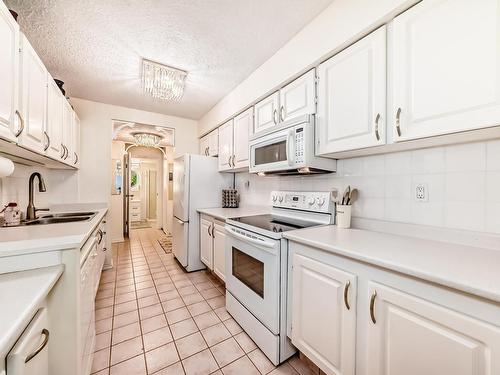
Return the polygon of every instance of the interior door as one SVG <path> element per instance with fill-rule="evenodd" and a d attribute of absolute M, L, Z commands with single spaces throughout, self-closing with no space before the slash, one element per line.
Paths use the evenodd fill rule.
<path fill-rule="evenodd" d="M 273 127 L 278 124 L 279 120 L 279 105 L 280 95 L 278 91 L 259 102 L 255 104 L 254 109 L 254 124 L 253 133 L 257 133 Z"/>
<path fill-rule="evenodd" d="M 393 92 L 393 102 L 391 107 L 390 122 L 393 126 L 394 140 L 399 141 L 432 136 L 498 125 L 500 117 L 500 33 L 498 32 L 500 23 L 500 0 L 471 1 L 467 0 L 426 0 L 417 4 L 394 19 L 392 26 L 392 72 L 389 77 Z"/>
<path fill-rule="evenodd" d="M 22 62 L 21 76 L 22 88 L 22 98 L 21 109 L 24 120 L 24 128 L 22 133 L 20 134 L 18 142 L 25 147 L 40 153 L 46 150 L 47 142 L 45 130 L 46 126 L 47 92 L 47 71 L 44 65 L 24 35 L 21 37 L 22 43 L 22 52 L 21 56 Z"/>
<path fill-rule="evenodd" d="M 233 160 L 235 168 L 240 168 L 249 166 L 249 138 L 250 130 L 252 126 L 253 122 L 253 108 L 249 108 L 249 109 L 234 118 L 234 160 Z"/>
<path fill-rule="evenodd" d="M 148 218 L 154 220 L 157 218 L 157 184 L 156 179 L 157 175 L 156 171 L 150 170 L 148 173 L 149 180 L 148 187 L 149 188 L 148 197 L 149 206 L 148 213 Z"/>
<path fill-rule="evenodd" d="M 404 374 L 409 375 L 442 375 L 446 374 L 461 375 L 479 375 L 500 374 L 500 328 L 425 300 L 413 296 L 404 292 L 371 281 L 368 286 L 373 308 L 372 320 L 368 323 L 368 362 L 366 368 L 370 369 L 370 375 Z"/>
<path fill-rule="evenodd" d="M 18 103 L 18 90 L 19 32 L 19 26 L 10 13 L 4 2 L 0 2 L 0 80 L 2 87 L 0 90 L 0 137 L 15 141 L 14 131 L 15 115 Z"/>
<path fill-rule="evenodd" d="M 339 269 L 298 254 L 293 254 L 292 319 L 292 342 L 295 346 L 329 375 L 355 375 L 356 305 L 356 276 Z M 404 374 L 399 372 L 393 374 Z"/>
<path fill-rule="evenodd" d="M 127 152 L 123 157 L 123 176 L 122 180 L 123 200 L 123 227 L 124 237 L 128 237 L 130 232 L 129 222 L 130 200 L 130 156 Z"/>
<path fill-rule="evenodd" d="M 383 26 L 320 65 L 318 69 L 319 80 L 318 89 L 318 110 L 316 121 L 317 153 L 320 155 L 386 144 L 386 27 Z"/>
<path fill-rule="evenodd" d="M 281 122 L 298 116 L 309 114 L 314 114 L 316 111 L 316 92 L 315 69 L 312 70 L 303 75 L 284 87 L 280 91 L 280 103 L 279 116 Z"/>

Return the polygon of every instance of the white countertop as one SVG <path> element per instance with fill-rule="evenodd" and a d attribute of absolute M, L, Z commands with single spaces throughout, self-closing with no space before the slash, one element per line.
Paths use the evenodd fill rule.
<path fill-rule="evenodd" d="M 283 236 L 290 240 L 313 247 L 409 275 L 498 302 L 500 302 L 500 250 L 489 249 L 450 243 L 358 229 L 340 229 L 332 225 L 287 232 Z"/>
<path fill-rule="evenodd" d="M 247 206 L 249 207 L 227 208 L 220 208 L 222 207 L 214 208 L 203 208 L 197 209 L 197 212 L 211 216 L 220 220 L 224 221 L 229 218 L 254 215 L 262 214 L 266 214 L 270 212 L 271 208 L 264 206 Z"/>
<path fill-rule="evenodd" d="M 0 257 L 59 250 L 78 248 L 82 246 L 108 210 L 106 204 L 75 204 L 71 205 L 63 205 L 51 206 L 50 212 L 44 212 L 39 214 L 40 217 L 46 214 L 61 212 L 95 211 L 98 213 L 89 221 L 54 224 L 0 228 Z"/>
<path fill-rule="evenodd" d="M 40 304 L 51 290 L 63 272 L 64 265 L 56 266 L 0 275 L 0 361 L 4 358 L 10 350 L 24 329 L 28 324 L 36 312 Z"/>

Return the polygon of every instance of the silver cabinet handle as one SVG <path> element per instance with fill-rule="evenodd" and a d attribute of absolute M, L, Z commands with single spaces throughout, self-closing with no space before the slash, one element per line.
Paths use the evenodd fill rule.
<path fill-rule="evenodd" d="M 16 114 L 18 118 L 20 123 L 20 127 L 18 131 L 16 132 L 15 137 L 19 137 L 23 131 L 25 127 L 24 121 L 19 111 L 17 110 L 16 109 L 15 114 Z"/>
<path fill-rule="evenodd" d="M 231 161 L 232 157 L 233 156 L 229 156 L 228 161 L 229 166 L 232 167 Z"/>
<path fill-rule="evenodd" d="M 209 225 L 208 229 L 207 227 L 208 234 L 211 238 L 212 237 L 211 232 L 211 225 Z"/>
<path fill-rule="evenodd" d="M 75 159 L 74 164 L 75 166 L 78 162 L 79 158 L 78 159 L 78 155 L 75 151 L 74 153 Z"/>
<path fill-rule="evenodd" d="M 281 106 L 280 111 L 280 117 L 281 121 L 284 121 L 285 117 L 285 110 L 284 106 Z"/>
<path fill-rule="evenodd" d="M 232 166 L 235 167 L 235 155 L 233 155 L 232 158 Z"/>
<path fill-rule="evenodd" d="M 381 116 L 378 112 L 375 119 L 375 134 L 377 141 L 380 140 L 379 127 L 379 121 Z"/>
<path fill-rule="evenodd" d="M 401 137 L 401 129 L 400 124 L 401 112 L 401 108 L 399 107 L 396 114 L 396 128 L 398 136 Z"/>
<path fill-rule="evenodd" d="M 63 159 L 65 154 L 65 149 L 63 144 L 61 142 L 61 153 L 60 158 Z"/>
<path fill-rule="evenodd" d="M 211 234 L 214 239 L 215 237 L 214 228 L 214 224 L 212 224 L 212 228 L 211 233 L 213 234 Z"/>
<path fill-rule="evenodd" d="M 274 109 L 273 114 L 273 120 L 274 124 L 277 124 L 278 121 L 277 116 L 277 111 L 278 110 Z"/>
<path fill-rule="evenodd" d="M 63 146 L 65 150 L 65 154 L 64 159 L 65 160 L 67 159 L 69 155 L 69 151 L 67 147 L 65 146 Z"/>
<path fill-rule="evenodd" d="M 348 294 L 351 283 L 350 281 L 347 281 L 344 288 L 344 302 L 347 309 L 348 310 L 350 310 L 350 305 L 348 299 Z"/>
<path fill-rule="evenodd" d="M 44 151 L 45 151 L 49 148 L 50 144 L 50 138 L 47 132 L 45 130 L 44 132 L 44 136 L 45 136 L 47 141 L 45 147 L 44 146 Z"/>
<path fill-rule="evenodd" d="M 49 332 L 46 328 L 42 329 L 42 334 L 44 337 L 44 339 L 40 346 L 33 352 L 29 355 L 27 357 L 25 360 L 25 363 L 27 363 L 37 355 L 44 349 L 48 342 L 49 338 Z"/>
<path fill-rule="evenodd" d="M 370 316 L 373 323 L 374 324 L 376 324 L 376 320 L 374 312 L 375 300 L 377 296 L 377 292 L 375 291 L 374 291 L 371 297 L 370 302 Z"/>

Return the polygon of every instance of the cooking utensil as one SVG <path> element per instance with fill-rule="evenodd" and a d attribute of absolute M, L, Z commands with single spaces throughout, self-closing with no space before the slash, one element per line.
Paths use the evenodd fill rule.
<path fill-rule="evenodd" d="M 347 201 L 347 204 L 350 205 L 357 200 L 358 194 L 358 190 L 355 188 L 351 190 Z"/>
<path fill-rule="evenodd" d="M 349 184 L 345 191 L 343 195 L 342 201 L 341 205 L 347 204 L 347 202 L 351 189 Z"/>

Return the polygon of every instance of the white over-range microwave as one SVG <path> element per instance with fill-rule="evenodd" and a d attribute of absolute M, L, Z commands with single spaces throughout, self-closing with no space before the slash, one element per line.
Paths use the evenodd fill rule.
<path fill-rule="evenodd" d="M 335 172 L 336 168 L 336 160 L 315 156 L 315 120 L 314 115 L 305 115 L 285 122 L 279 126 L 266 132 L 257 134 L 252 137 L 249 142 L 250 154 L 250 173 L 256 173 L 260 175 L 294 175 L 326 173 Z"/>

